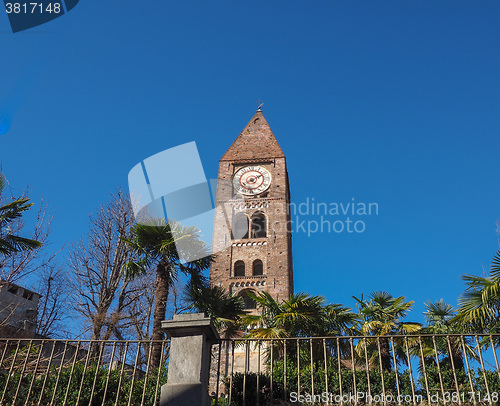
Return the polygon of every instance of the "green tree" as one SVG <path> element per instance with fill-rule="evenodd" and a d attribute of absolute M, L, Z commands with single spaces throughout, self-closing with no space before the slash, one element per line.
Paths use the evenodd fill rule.
<path fill-rule="evenodd" d="M 126 266 L 126 272 L 129 279 L 154 270 L 156 274 L 155 289 L 155 297 L 152 332 L 152 340 L 163 340 L 164 336 L 161 323 L 165 319 L 166 307 L 170 288 L 180 273 L 187 275 L 194 284 L 200 283 L 204 278 L 202 272 L 210 267 L 211 259 L 208 248 L 199 238 L 198 231 L 195 227 L 186 227 L 175 221 L 171 220 L 167 223 L 163 220 L 154 220 L 147 224 L 139 223 L 132 227 L 132 237 L 127 241 L 138 256 L 138 260 L 130 261 Z M 152 347 L 152 364 L 155 368 L 159 366 L 161 357 L 161 345 L 155 343 Z M 184 240 L 182 245 L 188 252 L 177 252 L 176 243 L 180 239 Z M 181 258 L 200 258 L 190 262 L 184 263 Z"/>
<path fill-rule="evenodd" d="M 427 326 L 422 330 L 431 334 L 448 334 L 457 333 L 453 319 L 456 314 L 456 312 L 451 305 L 444 303 L 443 298 L 439 301 L 433 302 L 429 301 L 425 303 L 426 309 L 424 313 L 427 322 Z"/>
<path fill-rule="evenodd" d="M 292 294 L 288 299 L 278 303 L 268 292 L 262 292 L 252 297 L 257 302 L 257 308 L 262 312 L 258 315 L 249 315 L 244 318 L 243 322 L 250 326 L 256 327 L 249 331 L 248 337 L 265 338 L 306 337 L 340 335 L 349 330 L 358 317 L 350 309 L 339 304 L 326 304 L 323 296 L 311 296 L 305 293 Z"/>
<path fill-rule="evenodd" d="M 458 298 L 459 310 L 456 320 L 461 324 L 463 331 L 482 333 L 500 333 L 500 250 L 494 255 L 490 269 L 490 276 L 484 277 L 467 274 L 461 277 L 467 285 L 466 291 Z"/>
<path fill-rule="evenodd" d="M 27 251 L 40 247 L 41 243 L 38 241 L 19 236 L 14 234 L 10 226 L 17 220 L 20 219 L 24 212 L 30 209 L 33 205 L 33 203 L 29 203 L 29 198 L 25 197 L 21 197 L 17 198 L 13 198 L 13 200 L 0 206 L 0 253 L 6 256 L 8 256 L 18 252 Z M 0 199 L 1 199 L 6 187 L 6 181 L 3 175 L 0 173 Z"/>
<path fill-rule="evenodd" d="M 407 334 L 415 333 L 421 329 L 421 324 L 412 322 L 404 322 L 403 320 L 413 305 L 413 301 L 407 302 L 405 297 L 401 296 L 396 298 L 387 292 L 382 291 L 378 291 L 371 294 L 368 299 L 353 297 L 357 301 L 357 305 L 361 320 L 358 325 L 358 333 L 365 335 L 379 336 L 378 340 L 361 341 L 357 348 L 358 353 L 363 354 L 365 343 L 371 347 L 372 360 L 376 360 L 380 351 L 381 366 L 383 370 L 390 371 L 392 367 L 389 338 L 385 337 L 390 335 Z"/>
<path fill-rule="evenodd" d="M 241 333 L 240 320 L 245 313 L 243 299 L 239 296 L 235 296 L 218 286 L 211 286 L 206 283 L 201 284 L 187 283 L 185 290 L 185 294 L 186 298 L 190 304 L 190 308 L 198 312 L 202 312 L 213 319 L 216 329 L 226 338 L 235 337 Z"/>
<path fill-rule="evenodd" d="M 278 302 L 266 291 L 252 296 L 256 303 L 260 314 L 254 315 L 249 315 L 243 318 L 242 324 L 248 328 L 246 338 L 272 339 L 300 337 L 335 337 L 349 332 L 358 317 L 348 308 L 339 304 L 326 304 L 323 296 L 311 296 L 305 293 L 292 294 L 288 299 Z M 324 340 L 313 339 L 309 341 L 311 347 L 305 344 L 308 340 L 293 342 L 285 340 L 277 340 L 267 354 L 269 363 L 272 350 L 275 361 L 284 361 L 286 355 L 290 359 L 298 357 L 302 365 L 309 365 L 312 361 L 319 369 L 323 363 Z M 337 346 L 331 341 L 327 342 L 327 351 L 332 354 L 337 353 Z M 340 347 L 340 353 L 349 354 L 349 349 L 345 347 L 345 340 L 341 340 Z"/>
<path fill-rule="evenodd" d="M 461 332 L 459 324 L 455 321 L 456 311 L 452 306 L 446 303 L 442 300 L 434 302 L 429 301 L 425 303 L 426 309 L 424 313 L 427 322 L 427 326 L 422 331 L 423 333 L 436 334 L 456 334 Z M 450 337 L 434 339 L 440 353 L 449 355 L 444 360 L 447 364 L 451 361 L 456 369 L 463 369 L 464 366 L 462 353 L 460 349 L 460 338 L 455 336 Z M 434 343 L 430 349 L 431 356 L 434 356 Z"/>

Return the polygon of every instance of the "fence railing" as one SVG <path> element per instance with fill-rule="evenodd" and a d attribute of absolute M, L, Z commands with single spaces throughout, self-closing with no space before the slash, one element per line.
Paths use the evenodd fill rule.
<path fill-rule="evenodd" d="M 126 405 L 133 406 L 157 405 L 159 398 L 161 385 L 166 382 L 166 365 L 168 361 L 169 341 L 95 341 L 73 340 L 25 339 L 0 339 L 0 405 L 94 405 Z"/>
<path fill-rule="evenodd" d="M 386 405 L 487 405 L 500 403 L 500 372 L 497 349 L 500 344 L 500 335 L 395 335 L 388 336 L 288 338 L 272 339 L 225 339 L 216 341 L 212 348 L 210 381 L 209 390 L 212 397 L 212 404 L 253 406 L 298 404 L 359 405 L 371 404 Z M 134 406 L 159 404 L 161 387 L 166 383 L 170 349 L 170 341 L 113 341 L 0 339 L 0 405 L 125 405 Z"/>
<path fill-rule="evenodd" d="M 496 348 L 500 343 L 500 335 L 455 335 L 364 336 L 270 339 L 224 339 L 212 348 L 211 394 L 216 405 L 252 405 L 297 404 L 362 405 L 369 404 L 392 405 L 411 405 L 430 404 L 486 405 L 497 404 L 500 399 L 500 370 Z"/>

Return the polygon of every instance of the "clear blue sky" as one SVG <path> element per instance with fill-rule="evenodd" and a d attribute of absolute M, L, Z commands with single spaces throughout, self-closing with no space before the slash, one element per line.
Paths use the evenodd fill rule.
<path fill-rule="evenodd" d="M 377 202 L 380 215 L 365 217 L 366 231 L 360 234 L 294 233 L 295 290 L 324 295 L 330 301 L 355 306 L 351 296 L 383 289 L 417 302 L 410 318 L 422 320 L 423 301 L 441 299 L 453 304 L 464 287 L 459 275 L 466 273 L 482 274 L 499 245 L 495 222 L 500 219 L 499 157 L 500 143 L 500 1 L 345 1 L 335 0 L 291 1 L 236 1 L 82 0 L 69 14 L 29 31 L 11 34 L 6 14 L 0 12 L 0 115 L 7 115 L 12 122 L 10 131 L 0 137 L 0 161 L 11 184 L 20 190 L 30 184 L 32 199 L 38 204 L 42 195 L 56 212 L 52 240 L 57 244 L 74 241 L 86 232 L 88 215 L 120 185 L 126 187 L 128 171 L 139 161 L 165 149 L 196 140 L 208 178 L 216 178 L 218 160 L 253 115 L 257 99 L 264 99 L 264 113 L 287 157 L 293 202 L 299 204 L 308 198 L 323 202 Z"/>

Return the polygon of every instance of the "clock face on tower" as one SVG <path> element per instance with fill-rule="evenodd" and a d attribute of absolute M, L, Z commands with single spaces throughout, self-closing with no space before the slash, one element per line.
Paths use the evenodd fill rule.
<path fill-rule="evenodd" d="M 267 190 L 271 183 L 271 175 L 268 170 L 260 166 L 247 166 L 239 169 L 235 174 L 233 178 L 233 186 L 236 191 L 237 192 L 243 195 L 257 195 Z"/>

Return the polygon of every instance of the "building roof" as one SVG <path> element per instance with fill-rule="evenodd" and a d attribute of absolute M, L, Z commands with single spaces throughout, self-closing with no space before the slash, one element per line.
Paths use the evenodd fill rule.
<path fill-rule="evenodd" d="M 220 161 L 234 161 L 261 158 L 284 158 L 285 156 L 278 143 L 260 108 L 254 115 L 250 121 L 223 156 Z"/>
<path fill-rule="evenodd" d="M 16 288 L 20 288 L 27 292 L 29 292 L 38 295 L 40 298 L 44 296 L 39 293 L 35 292 L 22 286 L 16 284 L 12 282 L 7 281 L 3 279 L 0 279 L 0 288 L 4 286 L 12 287 Z"/>

